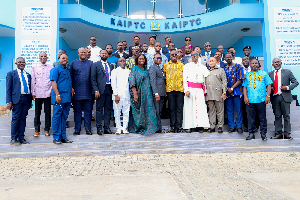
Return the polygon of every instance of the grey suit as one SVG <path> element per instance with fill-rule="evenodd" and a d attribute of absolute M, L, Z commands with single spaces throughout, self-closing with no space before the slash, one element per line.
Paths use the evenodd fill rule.
<path fill-rule="evenodd" d="M 275 116 L 275 135 L 283 134 L 282 133 L 282 115 L 284 119 L 284 135 L 290 135 L 291 131 L 290 116 L 290 104 L 293 100 L 292 96 L 291 91 L 292 90 L 299 85 L 298 81 L 296 79 L 290 69 L 281 69 L 281 85 L 277 87 L 284 86 L 288 86 L 290 90 L 283 91 L 282 89 L 282 94 L 280 95 L 275 95 L 272 91 L 271 96 L 271 100 L 273 112 Z M 274 76 L 275 70 L 272 71 L 268 73 L 273 82 L 272 87 L 274 87 Z"/>
<path fill-rule="evenodd" d="M 155 96 L 156 93 L 158 93 L 160 97 L 160 101 L 156 102 L 155 103 L 156 112 L 158 128 L 158 132 L 162 130 L 161 119 L 161 113 L 164 103 L 164 98 L 166 95 L 166 88 L 165 77 L 163 72 L 158 65 L 154 64 L 149 68 L 150 85 L 151 84 L 153 95 Z"/>

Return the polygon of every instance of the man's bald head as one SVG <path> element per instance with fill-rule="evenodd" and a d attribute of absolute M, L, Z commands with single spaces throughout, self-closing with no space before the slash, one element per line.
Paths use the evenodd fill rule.
<path fill-rule="evenodd" d="M 208 64 L 211 69 L 215 68 L 215 67 L 217 63 L 217 62 L 216 58 L 212 57 L 210 57 L 208 61 Z"/>
<path fill-rule="evenodd" d="M 45 52 L 41 52 L 39 55 L 39 59 L 42 64 L 45 64 L 46 63 L 48 58 L 46 53 Z"/>
<path fill-rule="evenodd" d="M 118 64 L 123 70 L 125 68 L 126 64 L 126 59 L 124 57 L 120 57 L 118 60 Z"/>
<path fill-rule="evenodd" d="M 84 61 L 86 60 L 87 56 L 87 52 L 86 48 L 82 47 L 78 49 L 79 60 Z"/>
<path fill-rule="evenodd" d="M 274 70 L 279 70 L 281 68 L 282 64 L 282 62 L 280 58 L 274 58 L 272 62 L 272 66 L 276 69 Z"/>

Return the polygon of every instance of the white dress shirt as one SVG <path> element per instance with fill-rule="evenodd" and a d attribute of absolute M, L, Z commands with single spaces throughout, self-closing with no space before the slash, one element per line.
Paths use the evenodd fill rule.
<path fill-rule="evenodd" d="M 282 72 L 281 67 L 278 71 L 277 76 L 278 74 L 278 92 L 275 94 L 273 95 L 278 95 L 282 94 L 282 92 L 280 88 L 282 86 L 281 81 L 281 70 Z M 275 70 L 274 73 L 274 85 L 275 83 L 276 71 L 278 70 Z M 287 90 L 289 90 L 289 88 L 287 85 Z M 274 87 L 275 89 L 275 84 Z"/>
<path fill-rule="evenodd" d="M 27 84 L 28 92 L 29 93 L 25 93 L 24 91 L 24 87 L 21 74 L 21 70 L 19 69 L 17 69 L 17 70 L 19 77 L 21 85 L 21 94 L 30 94 L 30 89 L 28 83 L 28 77 L 26 72 L 24 71 L 26 70 L 23 70 L 23 74 L 25 78 Z"/>
<path fill-rule="evenodd" d="M 90 45 L 88 47 L 91 51 L 91 56 L 89 60 L 94 61 L 92 62 L 96 62 L 100 60 L 99 54 L 100 56 L 100 51 L 102 50 L 101 48 L 97 46 L 93 47 Z"/>
<path fill-rule="evenodd" d="M 125 68 L 126 69 L 122 69 L 121 67 L 117 67 L 119 68 L 114 69 L 111 74 L 111 84 L 113 91 L 113 100 L 115 99 L 115 95 L 117 95 L 119 96 L 121 100 L 128 99 L 130 99 L 129 88 L 129 84 L 128 79 L 130 72 L 130 70 Z"/>
<path fill-rule="evenodd" d="M 147 52 L 148 54 L 152 54 L 156 52 L 154 47 L 150 47 L 149 45 Z"/>
<path fill-rule="evenodd" d="M 106 64 L 108 69 L 109 81 L 110 82 L 105 84 L 111 84 L 111 76 L 110 67 L 108 62 L 103 62 L 105 61 L 101 60 L 104 71 L 106 72 L 105 65 Z"/>
<path fill-rule="evenodd" d="M 244 75 L 245 75 L 249 72 L 251 72 L 251 67 L 250 66 L 246 67 L 243 66 Z"/>
<path fill-rule="evenodd" d="M 240 57 L 235 57 L 235 60 L 234 58 L 232 62 L 235 63 L 242 65 L 243 65 L 242 62 L 242 58 Z"/>

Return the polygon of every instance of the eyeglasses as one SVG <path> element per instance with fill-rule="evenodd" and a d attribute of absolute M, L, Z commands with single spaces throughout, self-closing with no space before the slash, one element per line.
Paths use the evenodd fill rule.
<path fill-rule="evenodd" d="M 199 54 L 191 54 L 191 56 L 199 56 Z"/>
<path fill-rule="evenodd" d="M 185 39 L 185 41 L 191 41 L 191 39 Z"/>
<path fill-rule="evenodd" d="M 155 39 L 151 38 L 150 41 L 154 41 L 153 40 L 155 41 Z"/>
<path fill-rule="evenodd" d="M 162 60 L 162 57 L 156 57 L 157 60 Z"/>
<path fill-rule="evenodd" d="M 200 49 L 193 49 L 196 51 L 202 50 Z"/>
<path fill-rule="evenodd" d="M 175 47 L 175 45 L 169 45 L 169 47 Z"/>
<path fill-rule="evenodd" d="M 169 54 L 172 56 L 177 56 L 177 54 Z"/>
<path fill-rule="evenodd" d="M 91 39 L 89 40 L 96 41 L 96 39 L 95 39 Z"/>

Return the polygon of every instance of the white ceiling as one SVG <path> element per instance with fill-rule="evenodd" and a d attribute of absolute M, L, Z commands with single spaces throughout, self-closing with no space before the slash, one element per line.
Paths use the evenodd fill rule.
<path fill-rule="evenodd" d="M 222 44 L 226 48 L 231 46 L 241 38 L 245 36 L 262 36 L 262 27 L 260 21 L 238 21 L 227 24 L 203 30 L 185 33 L 167 34 L 160 34 L 157 31 L 157 41 L 164 44 L 164 38 L 167 36 L 171 36 L 173 42 L 174 42 L 177 48 L 184 45 L 184 40 L 186 36 L 190 36 L 192 39 L 192 45 L 196 45 L 202 47 L 206 41 L 212 43 L 212 48 L 216 48 L 218 45 Z M 121 32 L 103 29 L 95 27 L 76 21 L 60 21 L 60 28 L 64 28 L 68 31 L 59 34 L 66 42 L 72 49 L 77 49 L 80 47 L 89 45 L 89 37 L 94 35 L 97 39 L 97 45 L 102 48 L 104 48 L 106 44 L 112 44 L 115 49 L 117 41 L 127 41 L 129 46 L 133 44 L 133 36 L 138 35 L 141 39 L 141 43 L 148 43 L 148 39 L 153 34 L 140 34 Z M 247 33 L 241 31 L 242 28 L 251 28 Z"/>

